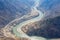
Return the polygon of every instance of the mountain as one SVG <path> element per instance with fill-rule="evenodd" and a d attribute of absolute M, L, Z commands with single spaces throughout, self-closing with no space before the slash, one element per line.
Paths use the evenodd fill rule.
<path fill-rule="evenodd" d="M 34 4 L 34 1 L 28 0 L 0 0 L 0 28 L 2 28 L 6 25 L 13 20 L 17 18 L 19 18 L 24 15 L 28 14 L 31 10 L 31 8 Z"/>
<path fill-rule="evenodd" d="M 47 20 L 40 21 L 33 23 L 29 23 L 31 24 L 25 25 L 23 28 L 22 26 L 22 31 L 26 33 L 27 35 L 32 36 L 37 36 L 47 38 L 51 39 L 54 38 L 60 38 L 60 16 L 58 16 L 58 17 L 46 19 Z"/>

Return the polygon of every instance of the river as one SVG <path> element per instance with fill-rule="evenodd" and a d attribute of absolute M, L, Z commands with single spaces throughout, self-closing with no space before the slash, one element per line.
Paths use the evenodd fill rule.
<path fill-rule="evenodd" d="M 34 5 L 32 9 L 34 10 L 31 12 L 35 11 L 38 15 L 38 16 L 29 20 L 25 21 L 21 23 L 20 23 L 13 28 L 13 32 L 16 36 L 20 37 L 24 37 L 29 38 L 32 40 L 48 40 L 42 37 L 40 37 L 34 36 L 30 37 L 21 30 L 21 26 L 22 28 L 23 26 L 28 24 L 31 23 L 36 22 L 42 20 L 43 16 L 44 18 L 44 13 L 40 12 L 42 11 L 37 10 L 37 8 L 36 8 L 39 4 L 39 0 L 35 2 L 35 7 Z"/>

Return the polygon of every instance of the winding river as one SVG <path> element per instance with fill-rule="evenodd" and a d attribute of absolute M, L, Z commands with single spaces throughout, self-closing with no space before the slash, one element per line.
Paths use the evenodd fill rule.
<path fill-rule="evenodd" d="M 44 16 L 44 14 L 40 11 L 36 9 L 38 8 L 36 8 L 39 4 L 39 0 L 35 2 L 35 6 L 33 7 L 33 11 L 31 12 L 35 11 L 39 16 L 36 17 L 29 20 L 23 22 L 17 25 L 13 28 L 13 32 L 16 36 L 20 37 L 24 37 L 29 38 L 32 40 L 47 40 L 47 39 L 40 37 L 35 36 L 31 36 L 31 37 L 24 33 L 21 29 L 22 26 L 23 28 L 23 26 L 28 24 L 31 23 L 42 20 L 42 19 Z"/>

